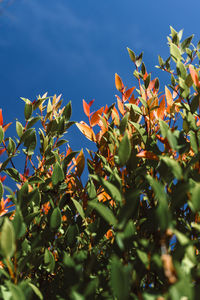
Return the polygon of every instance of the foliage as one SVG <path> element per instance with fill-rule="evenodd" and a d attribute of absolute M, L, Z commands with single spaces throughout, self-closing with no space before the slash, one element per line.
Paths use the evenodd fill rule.
<path fill-rule="evenodd" d="M 136 56 L 132 49 L 127 49 L 134 67 L 134 75 L 137 87 L 126 88 L 119 75 L 115 73 L 115 85 L 119 93 L 115 103 L 92 112 L 93 100 L 88 103 L 83 100 L 83 108 L 89 124 L 82 121 L 76 125 L 85 137 L 96 144 L 96 151 L 88 150 L 89 156 L 87 163 L 89 173 L 87 183 L 83 185 L 81 178 L 85 165 L 85 158 L 83 150 L 78 152 L 71 149 L 64 137 L 69 127 L 75 123 L 71 121 L 71 102 L 62 108 L 61 96 L 48 97 L 46 93 L 32 102 L 23 97 L 25 122 L 16 121 L 16 138 L 7 137 L 6 130 L 11 124 L 4 124 L 1 109 L 0 114 L 1 171 L 0 184 L 0 227 L 1 285 L 0 294 L 2 299 L 142 299 L 197 299 L 200 291 L 200 165 L 200 83 L 199 78 L 200 42 L 196 47 L 191 43 L 193 36 L 182 41 L 182 31 L 177 32 L 172 28 L 168 42 L 170 50 L 170 57 L 165 62 L 159 55 L 159 68 L 170 75 L 171 81 L 164 92 L 160 91 L 158 78 L 152 79 L 143 62 L 143 54 Z M 6 176 L 16 182 L 16 190 L 13 191 L 4 184 Z M 16 161 L 24 157 L 24 165 L 22 170 L 16 168 Z"/>

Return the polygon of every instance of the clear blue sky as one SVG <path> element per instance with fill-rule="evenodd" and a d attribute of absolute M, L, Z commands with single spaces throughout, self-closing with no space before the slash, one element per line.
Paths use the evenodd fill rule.
<path fill-rule="evenodd" d="M 82 99 L 89 101 L 95 98 L 95 108 L 114 102 L 116 92 L 114 84 L 114 73 L 118 73 L 129 87 L 136 85 L 133 76 L 133 67 L 126 50 L 127 46 L 132 49 L 138 54 L 144 50 L 144 61 L 152 76 L 158 76 L 164 79 L 162 72 L 154 68 L 157 63 L 158 54 L 167 59 L 168 51 L 166 36 L 170 33 L 169 26 L 173 26 L 177 30 L 184 29 L 184 37 L 195 34 L 196 40 L 200 40 L 199 20 L 200 2 L 196 0 L 189 2 L 185 0 L 180 1 L 172 0 L 163 1 L 157 0 L 136 1 L 132 0 L 103 0 L 99 1 L 89 0 L 82 1 L 74 0 L 17 0 L 11 1 L 10 5 L 5 5 L 9 0 L 3 0 L 0 5 L 0 106 L 3 110 L 4 120 L 15 122 L 16 117 L 21 120 L 24 104 L 20 97 L 24 97 L 34 100 L 35 96 L 48 91 L 49 95 L 62 93 L 65 103 L 72 99 L 73 113 L 73 119 L 77 121 L 86 120 L 82 108 Z M 78 130 L 74 128 L 68 137 L 74 150 L 78 149 L 87 144 L 86 139 L 79 134 Z M 15 126 L 13 123 L 13 135 Z"/>

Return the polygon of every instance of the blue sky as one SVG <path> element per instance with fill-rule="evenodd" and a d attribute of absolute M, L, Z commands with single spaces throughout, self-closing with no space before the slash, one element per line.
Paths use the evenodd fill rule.
<path fill-rule="evenodd" d="M 114 74 L 117 72 L 122 78 L 125 84 L 130 87 L 136 85 L 132 74 L 134 70 L 126 49 L 127 46 L 132 49 L 138 54 L 144 50 L 144 60 L 148 71 L 152 71 L 152 76 L 159 76 L 165 82 L 165 78 L 162 72 L 154 68 L 157 63 L 158 53 L 166 59 L 168 55 L 168 49 L 166 37 L 170 32 L 169 25 L 173 26 L 177 30 L 184 29 L 184 37 L 195 34 L 196 40 L 200 40 L 199 21 L 200 1 L 192 1 L 190 6 L 188 1 L 171 0 L 165 1 L 103 0 L 99 1 L 89 0 L 82 1 L 74 0 L 17 0 L 11 1 L 10 5 L 5 5 L 9 1 L 3 0 L 0 4 L 0 108 L 2 108 L 5 121 L 14 122 L 17 117 L 21 121 L 24 104 L 20 97 L 24 97 L 34 100 L 35 96 L 46 92 L 50 95 L 62 93 L 65 103 L 72 99 L 73 113 L 73 119 L 77 121 L 86 120 L 82 108 L 82 99 L 88 101 L 95 99 L 94 109 L 106 104 L 112 104 L 115 100 Z M 89 142 L 74 128 L 69 133 L 68 138 L 74 150 L 87 146 Z M 15 133 L 15 127 L 14 123 L 10 132 Z"/>

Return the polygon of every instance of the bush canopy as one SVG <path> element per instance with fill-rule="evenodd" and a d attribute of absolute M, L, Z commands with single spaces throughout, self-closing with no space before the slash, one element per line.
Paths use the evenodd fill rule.
<path fill-rule="evenodd" d="M 171 33 L 168 40 L 170 55 L 165 61 L 159 56 L 159 68 L 168 74 L 170 84 L 165 85 L 164 92 L 159 89 L 159 78 L 153 78 L 144 65 L 142 53 L 137 56 L 129 47 L 128 51 L 134 70 L 134 87 L 127 88 L 118 74 L 115 74 L 115 83 L 117 91 L 116 102 L 109 106 L 101 107 L 96 112 L 92 110 L 93 101 L 88 102 L 83 99 L 83 110 L 89 121 L 74 122 L 70 120 L 72 110 L 71 101 L 65 107 L 60 96 L 38 96 L 34 101 L 24 98 L 24 121 L 16 120 L 16 137 L 10 137 L 6 132 L 11 123 L 5 123 L 0 109 L 0 217 L 0 298 L 17 300 L 36 299 L 70 299 L 74 300 L 95 299 L 137 299 L 141 300 L 184 299 L 199 299 L 200 289 L 200 83 L 199 79 L 200 61 L 200 42 L 195 47 L 192 43 L 193 35 L 182 41 L 182 31 L 177 32 L 171 27 Z M 73 151 L 65 138 L 68 130 L 75 124 L 84 136 L 96 145 L 96 150 L 88 150 L 87 166 L 88 172 L 86 184 L 82 183 L 82 176 L 85 166 L 85 150 Z M 12 179 L 16 184 L 16 189 L 12 190 L 5 184 Z M 24 164 L 20 169 L 16 167 L 16 160 Z"/>

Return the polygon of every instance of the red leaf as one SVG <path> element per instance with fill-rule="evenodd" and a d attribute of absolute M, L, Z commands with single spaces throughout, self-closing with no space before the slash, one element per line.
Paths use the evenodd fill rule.
<path fill-rule="evenodd" d="M 189 70 L 193 81 L 195 85 L 195 86 L 200 87 L 200 83 L 198 77 L 198 75 L 196 71 L 192 65 L 189 65 Z"/>
<path fill-rule="evenodd" d="M 3 126 L 3 120 L 2 109 L 0 109 L 0 126 Z"/>
<path fill-rule="evenodd" d="M 3 126 L 3 127 L 4 133 L 12 123 L 12 122 L 9 123 Z"/>
<path fill-rule="evenodd" d="M 101 116 L 104 109 L 104 107 L 103 107 L 98 110 L 99 111 L 94 112 L 92 116 L 91 117 L 90 124 L 92 127 L 98 124 L 100 119 L 100 115 Z"/>
<path fill-rule="evenodd" d="M 173 105 L 173 100 L 172 95 L 170 91 L 167 87 L 166 85 L 165 88 L 165 93 L 167 102 L 167 106 L 170 107 Z"/>
<path fill-rule="evenodd" d="M 150 159 L 155 160 L 159 160 L 158 156 L 152 152 L 150 151 L 142 150 L 144 151 L 142 151 L 136 155 L 137 157 Z"/>
<path fill-rule="evenodd" d="M 130 97 L 135 88 L 136 87 L 133 87 L 129 89 L 124 93 L 124 101 L 127 101 L 129 97 Z"/>
<path fill-rule="evenodd" d="M 88 105 L 90 106 L 88 107 L 91 107 L 94 101 L 94 99 L 90 101 Z"/>
<path fill-rule="evenodd" d="M 90 107 L 83 98 L 83 108 L 85 113 L 88 118 L 90 114 Z"/>
<path fill-rule="evenodd" d="M 0 149 L 0 155 L 2 155 L 5 151 L 5 147 L 4 149 Z"/>

